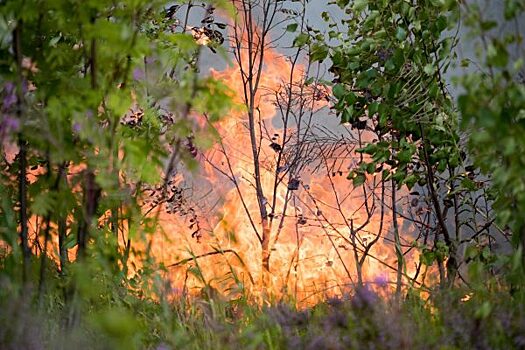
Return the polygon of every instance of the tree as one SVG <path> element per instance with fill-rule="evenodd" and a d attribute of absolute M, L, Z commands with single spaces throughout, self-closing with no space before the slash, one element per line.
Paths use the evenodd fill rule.
<path fill-rule="evenodd" d="M 464 90 L 458 98 L 458 104 L 462 119 L 462 126 L 469 135 L 470 150 L 475 162 L 491 179 L 492 195 L 499 225 L 510 228 L 514 245 L 522 259 L 522 265 L 525 266 L 525 222 L 523 214 L 525 210 L 525 177 L 523 176 L 525 143 L 524 132 L 525 87 L 524 83 L 523 56 L 524 50 L 522 29 L 520 23 L 525 13 L 525 3 L 521 1 L 506 1 L 500 5 L 490 4 L 500 10 L 486 14 L 482 11 L 482 3 L 468 2 L 462 3 L 462 9 L 478 54 L 477 61 L 464 59 L 463 66 L 476 65 L 474 70 L 459 77 L 459 81 Z M 504 18 L 497 18 L 500 13 Z"/>
<path fill-rule="evenodd" d="M 446 33 L 456 27 L 459 9 L 455 1 L 427 1 L 421 2 L 391 1 L 335 1 L 348 16 L 341 25 L 332 20 L 327 11 L 321 15 L 329 24 L 329 44 L 317 37 L 319 32 L 314 30 L 310 35 L 315 39 L 309 44 L 321 54 L 316 59 L 323 60 L 328 56 L 331 61 L 330 71 L 335 75 L 333 90 L 337 102 L 334 107 L 343 123 L 350 123 L 354 129 L 366 131 L 365 145 L 357 151 L 365 155 L 359 165 L 348 176 L 355 186 L 361 186 L 370 174 L 380 173 L 384 179 L 392 180 L 392 198 L 395 198 L 396 187 L 400 190 L 405 186 L 416 198 L 423 195 L 429 205 L 428 227 L 432 227 L 430 233 L 423 224 L 424 243 L 415 242 L 422 248 L 422 262 L 429 264 L 437 262 L 442 282 L 454 283 L 462 258 L 458 254 L 460 245 L 482 233 L 488 234 L 485 225 L 471 227 L 463 215 L 467 212 L 491 225 L 490 212 L 480 213 L 475 204 L 483 194 L 477 190 L 484 184 L 474 178 L 474 169 L 470 164 L 463 147 L 454 103 L 447 89 L 444 74 L 456 57 L 453 50 L 457 41 L 457 32 Z M 403 268 L 403 252 L 399 244 L 398 230 L 394 229 L 399 270 Z M 432 248 L 428 248 L 428 234 L 434 236 Z M 390 208 L 397 213 L 395 200 Z"/>
<path fill-rule="evenodd" d="M 48 256 L 57 258 L 60 276 L 76 278 L 84 273 L 69 263 L 71 259 L 86 264 L 88 273 L 99 274 L 96 270 L 108 266 L 117 285 L 126 280 L 132 239 L 139 241 L 155 231 L 155 218 L 144 217 L 141 207 L 145 194 L 141 189 L 146 184 L 167 183 L 176 164 L 192 162 L 192 158 L 184 143 L 198 128 L 188 116 L 195 108 L 216 120 L 228 107 L 227 89 L 210 78 L 200 78 L 195 63 L 201 49 L 194 37 L 178 24 L 170 13 L 178 4 L 165 10 L 163 1 L 118 2 L 99 0 L 84 2 L 62 0 L 50 1 L 6 1 L 0 7 L 2 29 L 0 51 L 0 70 L 3 102 L 1 112 L 2 169 L 0 175 L 0 189 L 4 194 L 0 211 L 2 218 L 1 240 L 7 243 L 16 267 L 21 260 L 23 279 L 26 285 L 39 284 L 39 298 L 45 291 L 45 273 Z M 40 256 L 40 273 L 34 278 L 31 272 L 35 256 Z M 172 112 L 167 112 L 166 105 L 170 101 L 174 107 Z M 206 7 L 208 12 L 214 10 L 214 1 Z M 79 288 L 72 287 L 73 299 Z"/>

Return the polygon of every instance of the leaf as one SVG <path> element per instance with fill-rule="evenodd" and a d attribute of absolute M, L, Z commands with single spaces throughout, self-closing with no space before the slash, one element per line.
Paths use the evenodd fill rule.
<path fill-rule="evenodd" d="M 430 63 L 426 65 L 425 65 L 423 69 L 426 75 L 432 76 L 434 74 L 435 70 L 434 64 Z"/>
<path fill-rule="evenodd" d="M 286 31 L 289 32 L 294 32 L 296 31 L 298 27 L 298 23 L 293 23 L 289 24 L 286 28 Z"/>
<path fill-rule="evenodd" d="M 407 35 L 407 33 L 405 29 L 401 27 L 398 27 L 396 31 L 396 38 L 400 41 L 402 41 L 406 39 Z"/>
<path fill-rule="evenodd" d="M 370 143 L 363 148 L 357 149 L 356 152 L 361 153 L 372 155 L 376 152 L 377 152 L 378 146 L 372 143 Z"/>
<path fill-rule="evenodd" d="M 66 238 L 64 244 L 64 246 L 66 250 L 71 249 L 77 245 L 77 239 L 75 234 L 69 234 Z"/>
<path fill-rule="evenodd" d="M 182 51 L 185 52 L 189 52 L 194 50 L 198 48 L 198 44 L 196 42 L 190 34 L 177 33 L 170 35 L 166 37 Z"/>
<path fill-rule="evenodd" d="M 364 184 L 366 180 L 366 176 L 364 174 L 358 173 L 353 179 L 353 186 L 356 187 L 360 186 Z"/>
<path fill-rule="evenodd" d="M 373 115 L 378 112 L 379 108 L 379 103 L 377 102 L 372 102 L 368 107 L 368 112 L 369 116 Z"/>
<path fill-rule="evenodd" d="M 37 215 L 44 216 L 53 211 L 53 209 L 56 205 L 56 196 L 52 193 L 46 191 L 42 191 L 35 196 L 31 205 L 31 212 Z"/>
<path fill-rule="evenodd" d="M 311 47 L 310 56 L 310 60 L 311 62 L 315 62 L 317 61 L 322 62 L 328 55 L 328 48 L 324 45 L 315 43 Z"/>
<path fill-rule="evenodd" d="M 59 35 L 55 37 L 50 40 L 49 45 L 49 46 L 54 47 L 56 47 L 56 44 L 61 40 L 62 36 L 60 35 Z"/>
<path fill-rule="evenodd" d="M 476 318 L 481 319 L 485 319 L 491 314 L 492 310 L 492 308 L 491 304 L 487 301 L 486 301 L 477 309 L 475 314 Z"/>
<path fill-rule="evenodd" d="M 342 84 L 337 84 L 333 86 L 332 92 L 335 98 L 339 99 L 338 100 L 342 99 L 344 95 L 346 90 Z"/>
<path fill-rule="evenodd" d="M 420 257 L 421 263 L 427 266 L 431 266 L 434 262 L 436 258 L 436 256 L 434 252 L 430 250 L 426 249 L 424 249 Z"/>
<path fill-rule="evenodd" d="M 480 24 L 481 29 L 485 31 L 488 31 L 498 26 L 498 25 L 497 21 L 490 20 L 488 21 L 482 21 Z"/>
<path fill-rule="evenodd" d="M 413 187 L 418 182 L 419 178 L 417 175 L 413 174 L 411 174 L 405 178 L 404 183 L 410 191 Z"/>
<path fill-rule="evenodd" d="M 366 0 L 355 0 L 353 6 L 352 5 L 352 10 L 355 12 L 360 12 L 364 10 L 368 5 L 368 1 Z"/>
<path fill-rule="evenodd" d="M 487 53 L 487 64 L 497 67 L 506 67 L 508 63 L 509 57 L 508 52 L 506 48 L 501 42 L 495 40 L 488 46 Z"/>
<path fill-rule="evenodd" d="M 310 39 L 309 35 L 305 33 L 301 33 L 294 39 L 293 46 L 297 47 L 301 47 L 307 44 L 310 40 Z"/>

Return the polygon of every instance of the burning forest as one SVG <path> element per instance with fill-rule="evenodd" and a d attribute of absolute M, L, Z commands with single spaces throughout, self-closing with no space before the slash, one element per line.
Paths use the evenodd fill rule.
<path fill-rule="evenodd" d="M 364 348 L 521 348 L 524 344 L 524 211 L 522 170 L 524 145 L 521 136 L 524 92 L 520 23 L 525 6 L 520 0 L 498 5 L 477 1 L 382 1 L 247 0 L 179 1 L 93 1 L 86 3 L 64 0 L 47 3 L 34 0 L 0 4 L 2 35 L 0 139 L 2 143 L 0 245 L 0 348 L 27 348 L 253 348 L 355 349 Z"/>

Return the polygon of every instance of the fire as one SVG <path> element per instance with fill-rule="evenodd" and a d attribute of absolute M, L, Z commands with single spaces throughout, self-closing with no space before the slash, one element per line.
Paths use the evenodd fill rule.
<path fill-rule="evenodd" d="M 206 188 L 210 198 L 196 199 L 191 211 L 195 216 L 179 216 L 168 213 L 165 205 L 159 213 L 159 232 L 147 243 L 154 257 L 168 267 L 173 296 L 199 292 L 203 287 L 212 288 L 228 298 L 236 298 L 243 295 L 259 298 L 289 298 L 301 305 L 309 305 L 326 298 L 350 292 L 362 283 L 393 291 L 396 279 L 396 257 L 392 236 L 392 212 L 383 193 L 391 188 L 381 184 L 380 175 L 369 176 L 364 187 L 354 188 L 345 174 L 358 163 L 360 155 L 355 152 L 356 145 L 345 143 L 341 136 L 349 131 L 355 139 L 355 133 L 342 126 L 334 127 L 328 141 L 323 141 L 322 128 L 328 121 L 330 87 L 320 84 L 305 84 L 310 69 L 307 63 L 294 63 L 274 49 L 265 48 L 259 87 L 254 97 L 255 130 L 258 136 L 255 145 L 249 133 L 243 67 L 237 65 L 222 71 L 211 70 L 211 76 L 222 81 L 234 91 L 237 106 L 215 126 L 220 135 L 220 141 L 211 149 L 198 156 L 201 166 L 200 174 L 177 174 L 172 183 L 178 186 L 187 183 Z M 419 256 L 415 248 L 405 255 L 404 276 L 413 276 Z M 254 161 L 259 168 L 261 189 L 264 194 L 262 201 L 268 216 L 261 219 L 260 204 L 254 184 Z M 47 253 L 57 262 L 58 237 L 53 236 L 48 244 Z M 128 261 L 130 275 L 141 265 L 139 254 L 131 254 Z M 190 237 L 196 226 L 206 232 L 200 240 Z M 265 248 L 269 261 L 269 271 L 265 271 L 262 261 Z M 197 38 L 199 44 L 207 45 L 207 38 L 203 34 Z M 399 229 L 407 230 L 407 225 L 399 218 Z M 75 249 L 70 249 L 68 259 L 75 260 Z M 240 51 L 239 61 L 247 60 L 246 52 Z M 197 123 L 205 123 L 203 116 L 195 116 Z M 258 160 L 254 160 L 252 147 L 256 148 Z M 265 229 L 268 239 L 265 244 L 262 239 Z M 374 137 L 364 132 L 362 139 Z M 130 235 L 128 226 L 124 240 Z M 202 34 L 193 28 L 193 35 Z M 411 242 L 401 241 L 407 247 Z M 410 235 L 403 231 L 402 238 Z"/>
<path fill-rule="evenodd" d="M 391 210 L 380 204 L 381 198 L 380 174 L 375 177 L 369 176 L 365 189 L 353 188 L 345 173 L 358 161 L 359 155 L 344 144 L 334 144 L 330 151 L 336 159 L 327 159 L 314 140 L 309 149 L 317 153 L 317 158 L 291 171 L 287 159 L 277 164 L 286 134 L 289 139 L 297 138 L 296 155 L 308 157 L 307 153 L 301 155 L 301 136 L 310 125 L 289 125 L 285 128 L 278 126 L 283 112 L 277 105 L 286 103 L 288 98 L 309 100 L 303 105 L 307 110 L 304 114 L 319 115 L 315 121 L 323 125 L 323 118 L 330 118 L 327 108 L 329 88 L 322 85 L 305 85 L 308 68 L 306 64 L 295 64 L 273 49 L 265 49 L 259 89 L 255 97 L 255 127 L 259 137 L 256 144 L 264 204 L 268 210 L 269 248 L 269 276 L 264 276 L 265 272 L 261 262 L 264 247 L 261 238 L 264 229 L 254 179 L 253 143 L 248 128 L 242 67 L 238 65 L 223 71 L 211 70 L 211 76 L 220 80 L 236 92 L 235 102 L 245 108 L 236 108 L 216 126 L 221 138 L 219 144 L 201 156 L 202 171 L 197 182 L 212 189 L 220 201 L 219 208 L 203 208 L 202 214 L 210 218 L 209 231 L 200 242 L 180 233 L 180 228 L 189 223 L 169 215 L 161 214 L 161 226 L 167 237 L 154 239 L 153 251 L 157 258 L 169 264 L 180 259 L 186 263 L 170 266 L 170 277 L 176 290 L 199 291 L 206 283 L 232 299 L 243 293 L 257 297 L 291 298 L 301 305 L 312 304 L 329 296 L 340 295 L 353 290 L 359 282 L 395 287 L 396 275 L 396 258 L 391 236 Z M 413 275 L 418 254 L 414 248 L 405 258 L 405 275 Z M 241 52 L 240 62 L 246 58 L 247 52 Z M 334 133 L 346 132 L 341 125 Z M 282 177 L 287 171 L 291 175 Z"/>

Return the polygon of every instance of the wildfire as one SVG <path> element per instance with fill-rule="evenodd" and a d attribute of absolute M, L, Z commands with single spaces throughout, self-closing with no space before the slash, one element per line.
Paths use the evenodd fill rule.
<path fill-rule="evenodd" d="M 200 242 L 180 234 L 180 228 L 189 223 L 165 214 L 161 215 L 162 229 L 168 237 L 156 240 L 152 250 L 160 260 L 170 264 L 179 258 L 187 264 L 177 264 L 170 268 L 170 277 L 176 290 L 199 290 L 206 284 L 234 299 L 240 292 L 257 296 L 290 297 L 302 305 L 313 303 L 329 296 L 340 295 L 354 289 L 358 283 L 379 284 L 382 288 L 396 283 L 396 260 L 394 246 L 388 238 L 391 234 L 391 211 L 385 206 L 381 207 L 381 185 L 378 177 L 368 177 L 365 189 L 353 188 L 345 174 L 357 161 L 358 155 L 346 145 L 331 145 L 331 154 L 339 155 L 341 159 L 330 159 L 322 152 L 322 145 L 304 138 L 306 128 L 311 128 L 314 123 L 301 125 L 296 113 L 294 122 L 283 127 L 283 106 L 289 98 L 297 99 L 288 107 L 293 110 L 302 98 L 302 108 L 312 115 L 322 115 L 314 121 L 323 127 L 323 118 L 328 119 L 329 87 L 319 84 L 305 84 L 308 69 L 305 64 L 294 64 L 274 49 L 265 49 L 260 80 L 260 87 L 255 97 L 255 126 L 259 137 L 254 145 L 249 133 L 246 108 L 236 108 L 216 126 L 221 138 L 220 143 L 200 157 L 202 169 L 198 183 L 208 185 L 221 200 L 219 207 L 203 208 L 203 215 L 210 217 L 209 231 Z M 268 211 L 269 247 L 269 276 L 265 278 L 261 258 L 264 249 L 261 237 L 263 229 L 254 176 L 254 160 L 251 147 L 256 147 L 264 205 Z M 235 103 L 245 105 L 246 84 L 240 64 L 222 71 L 211 70 L 211 76 L 220 80 L 236 92 Z M 404 273 L 411 275 L 418 257 L 415 249 L 405 256 L 406 267 Z M 290 155 L 283 152 L 284 143 L 297 138 L 295 153 Z M 318 158 L 300 165 L 292 164 L 294 156 Z M 246 52 L 240 52 L 240 62 L 248 58 Z M 341 125 L 334 133 L 346 132 Z"/>
<path fill-rule="evenodd" d="M 194 152 L 201 165 L 201 172 L 190 176 L 179 174 L 169 183 L 176 188 L 186 182 L 206 188 L 207 198 L 193 198 L 196 204 L 189 208 L 171 208 L 165 205 L 160 213 L 160 229 L 148 244 L 154 258 L 168 266 L 174 296 L 199 292 L 203 287 L 212 288 L 228 298 L 235 298 L 242 294 L 256 297 L 292 298 L 300 305 L 308 305 L 329 297 L 350 292 L 362 283 L 386 290 L 395 288 L 396 274 L 396 256 L 391 233 L 392 215 L 385 196 L 385 184 L 380 179 L 380 175 L 368 177 L 364 187 L 354 188 L 345 174 L 358 163 L 360 155 L 355 152 L 356 144 L 346 143 L 342 135 L 346 133 L 355 140 L 356 134 L 344 126 L 328 126 L 331 87 L 318 83 L 307 83 L 309 66 L 287 58 L 274 49 L 265 47 L 261 66 L 252 73 L 257 76 L 259 87 L 253 97 L 253 132 L 257 137 L 250 135 L 247 108 L 247 76 L 241 63 L 250 59 L 245 51 L 239 50 L 237 65 L 222 71 L 211 70 L 211 76 L 222 81 L 234 91 L 236 104 L 241 107 L 235 108 L 215 126 L 221 139 L 213 148 L 199 155 L 192 144 Z M 417 250 L 412 248 L 405 256 L 404 276 L 412 276 L 416 270 Z M 210 33 L 196 27 L 190 32 L 199 45 L 210 45 Z M 142 118 L 143 110 L 136 106 L 122 119 L 128 124 Z M 47 253 L 57 261 L 58 237 L 52 237 L 48 244 Z M 139 254 L 131 254 L 128 261 L 131 274 L 141 263 Z M 254 167 L 258 167 L 260 185 L 255 183 Z M 408 226 L 400 218 L 399 227 L 406 231 Z M 70 260 L 75 259 L 75 249 L 70 249 Z M 183 211 L 186 215 L 172 215 L 172 211 Z M 204 116 L 195 116 L 202 127 Z M 240 40 L 246 40 L 246 32 L 242 32 Z M 361 139 L 373 137 L 363 132 Z M 261 216 L 261 205 L 265 210 L 265 217 Z M 266 253 L 268 267 L 263 266 Z M 35 234 L 34 239 L 46 243 Z M 410 236 L 407 230 L 401 237 Z M 410 242 L 402 241 L 408 247 Z"/>

